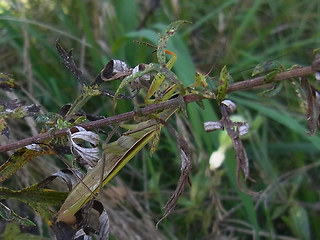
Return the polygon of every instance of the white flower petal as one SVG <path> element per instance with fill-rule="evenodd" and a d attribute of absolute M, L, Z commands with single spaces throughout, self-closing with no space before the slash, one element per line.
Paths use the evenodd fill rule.
<path fill-rule="evenodd" d="M 218 150 L 213 152 L 210 157 L 209 162 L 210 170 L 214 171 L 215 170 L 220 167 L 223 162 L 225 159 L 225 152 L 224 150 L 219 148 Z"/>

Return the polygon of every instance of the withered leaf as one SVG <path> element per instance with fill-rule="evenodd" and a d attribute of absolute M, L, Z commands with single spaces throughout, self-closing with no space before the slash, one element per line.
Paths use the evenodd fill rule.
<path fill-rule="evenodd" d="M 63 61 L 62 63 L 74 76 L 81 84 L 84 84 L 83 80 L 81 79 L 82 75 L 82 73 L 80 69 L 77 66 L 72 56 L 72 50 L 69 50 L 69 52 L 65 51 L 57 41 L 56 43 L 56 48 L 59 54 Z"/>
<path fill-rule="evenodd" d="M 40 107 L 34 104 L 28 105 L 25 106 L 25 102 L 24 101 L 20 101 L 17 99 L 14 100 L 0 101 L 0 131 L 1 135 L 5 135 L 8 139 L 10 136 L 9 128 L 5 119 L 18 119 L 26 117 L 33 116 L 39 112 L 40 111 Z"/>
<path fill-rule="evenodd" d="M 82 179 L 84 175 L 83 172 L 75 168 L 71 168 L 73 169 L 63 169 L 42 180 L 42 181 L 38 183 L 38 187 L 42 188 L 43 187 L 47 185 L 51 182 L 56 178 L 58 177 L 60 178 L 66 183 L 69 190 L 70 191 L 72 190 L 73 186 L 74 186 Z"/>
<path fill-rule="evenodd" d="M 17 99 L 14 100 L 0 101 L 0 108 L 4 109 L 1 111 L 12 110 L 13 110 L 21 106 L 25 105 L 25 101 L 20 101 Z"/>
<path fill-rule="evenodd" d="M 168 216 L 175 207 L 180 197 L 184 190 L 187 183 L 191 185 L 189 177 L 189 174 L 191 170 L 191 151 L 188 145 L 188 144 L 174 128 L 170 124 L 166 123 L 165 124 L 165 125 L 174 136 L 175 136 L 177 143 L 178 150 L 182 164 L 181 166 L 180 175 L 177 185 L 176 189 L 167 202 L 164 207 L 165 211 L 163 217 L 157 222 L 156 227 Z"/>
<path fill-rule="evenodd" d="M 244 187 L 240 178 L 242 172 L 244 175 L 245 180 L 250 179 L 249 174 L 249 161 L 245 149 L 241 140 L 240 136 L 248 132 L 249 127 L 247 123 L 241 122 L 234 122 L 230 120 L 228 106 L 224 104 L 220 104 L 220 109 L 222 117 L 220 121 L 222 125 L 223 125 L 232 141 L 232 143 L 236 156 L 236 162 L 237 166 L 236 171 L 236 177 L 237 185 L 239 186 L 240 190 L 247 194 L 251 196 L 256 197 L 260 194 L 260 192 L 256 192 L 249 190 Z"/>
<path fill-rule="evenodd" d="M 314 88 L 312 86 L 308 81 L 306 77 L 302 77 L 301 80 L 301 86 L 306 96 L 307 107 L 307 111 L 306 114 L 309 131 L 308 135 L 313 135 L 317 130 L 320 123 L 319 124 L 320 110 L 320 95 L 318 91 Z"/>
<path fill-rule="evenodd" d="M 128 76 L 129 75 L 132 73 L 132 69 L 127 66 L 127 65 L 124 61 L 118 60 L 110 60 L 97 76 L 94 81 L 93 85 L 96 84 L 100 85 L 102 82 L 106 81 L 110 81 Z"/>
<path fill-rule="evenodd" d="M 98 229 L 99 237 L 100 240 L 107 239 L 105 240 L 109 239 L 109 218 L 107 213 L 103 205 L 100 201 L 95 200 L 93 204 L 93 209 L 94 209 L 99 212 L 100 216 L 99 217 L 99 225 Z"/>
<path fill-rule="evenodd" d="M 20 101 L 17 99 L 13 100 L 3 101 L 0 101 L 0 117 L 9 118 L 11 119 L 20 118 L 31 116 L 33 116 L 39 112 L 40 111 L 40 107 L 34 104 L 29 105 L 25 105 L 25 101 Z"/>
<path fill-rule="evenodd" d="M 91 131 L 86 131 L 84 128 L 77 126 L 74 127 L 78 129 L 78 132 L 72 133 L 71 133 L 69 129 L 69 139 L 73 153 L 77 156 L 81 157 L 81 163 L 88 165 L 91 167 L 94 167 L 99 159 L 100 159 L 99 154 L 99 148 L 97 147 L 99 143 L 99 135 Z M 90 143 L 94 147 L 83 147 L 76 141 L 80 141 L 78 140 Z"/>
<path fill-rule="evenodd" d="M 80 240 L 86 239 L 89 240 L 93 238 L 89 234 L 93 233 L 99 236 L 97 239 L 102 240 L 109 240 L 109 219 L 106 211 L 104 207 L 100 201 L 94 200 L 92 204 L 90 204 L 91 202 L 87 203 L 87 209 L 82 208 L 77 214 L 77 222 L 76 227 L 69 225 L 64 222 L 55 222 L 52 227 L 53 230 L 56 235 L 56 240 L 65 240 L 69 239 Z M 92 226 L 88 222 L 88 218 L 91 213 L 92 209 L 96 210 L 99 213 L 98 226 Z"/>
<path fill-rule="evenodd" d="M 13 78 L 12 75 L 11 75 L 7 73 L 0 73 L 0 88 L 6 91 L 11 91 L 12 89 L 17 87 L 17 84 L 15 83 Z"/>

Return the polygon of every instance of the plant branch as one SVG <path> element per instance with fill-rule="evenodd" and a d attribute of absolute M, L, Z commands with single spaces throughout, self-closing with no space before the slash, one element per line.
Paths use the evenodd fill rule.
<path fill-rule="evenodd" d="M 132 111 L 113 116 L 83 124 L 78 125 L 88 130 L 94 129 L 112 124 L 126 121 L 131 120 L 136 116 L 147 115 L 162 110 L 174 107 L 178 107 L 180 104 L 179 98 L 174 98 L 162 103 L 154 104 L 141 109 L 137 112 L 138 111 Z M 44 133 L 31 137 L 16 141 L 0 147 L 0 153 L 19 148 L 35 143 L 40 143 L 49 140 L 54 137 L 61 137 L 67 135 L 69 129 L 63 129 L 61 130 L 56 130 L 53 134 L 49 132 Z M 278 74 L 274 77 L 273 81 L 279 81 L 308 75 L 313 74 L 316 72 L 320 72 L 320 59 L 316 59 L 311 66 L 304 67 L 290 70 Z M 259 77 L 234 83 L 229 85 L 227 89 L 227 93 L 251 89 L 255 87 L 265 85 L 265 76 L 261 76 L 263 77 Z M 201 100 L 203 98 L 197 95 L 193 94 L 184 96 L 185 104 Z"/>
<path fill-rule="evenodd" d="M 132 111 L 113 116 L 83 124 L 77 125 L 87 129 L 85 130 L 90 130 L 116 123 L 118 123 L 126 121 L 131 120 L 136 116 L 146 115 L 157 112 L 157 111 L 175 107 L 178 107 L 180 103 L 178 98 L 176 98 L 160 103 L 151 105 L 141 109 L 138 111 Z M 0 153 L 19 148 L 32 144 L 40 143 L 49 140 L 54 137 L 60 137 L 64 136 L 68 134 L 68 128 L 65 129 L 57 130 L 53 133 L 47 132 L 31 137 L 16 141 L 0 147 Z M 202 97 L 195 95 L 188 95 L 184 97 L 185 102 L 188 103 L 200 100 Z M 72 127 L 71 130 L 72 133 Z"/>
<path fill-rule="evenodd" d="M 318 66 L 316 67 L 309 66 L 305 67 L 294 69 L 277 74 L 273 79 L 274 82 L 277 81 L 285 80 L 297 77 L 300 77 L 312 74 L 318 71 L 320 71 L 320 67 Z M 238 91 L 245 90 L 264 85 L 267 84 L 263 81 L 265 81 L 265 76 L 260 76 L 262 77 L 258 77 L 243 81 L 234 83 L 229 85 L 227 89 L 227 93 Z"/>

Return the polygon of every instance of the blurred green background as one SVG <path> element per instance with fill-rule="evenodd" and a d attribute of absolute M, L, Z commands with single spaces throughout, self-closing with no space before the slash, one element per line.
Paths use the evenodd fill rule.
<path fill-rule="evenodd" d="M 132 42 L 136 40 L 157 44 L 158 34 L 171 22 L 178 19 L 188 20 L 193 23 L 183 26 L 169 42 L 168 49 L 177 53 L 178 59 L 173 70 L 186 86 L 194 81 L 195 70 L 206 74 L 211 70 L 210 77 L 218 76 L 223 65 L 227 65 L 235 82 L 251 77 L 252 69 L 256 64 L 275 59 L 287 67 L 297 64 L 308 66 L 312 61 L 312 50 L 320 46 L 320 1 L 230 0 L 203 1 L 171 0 L 154 1 L 110 0 L 68 0 L 0 0 L 0 72 L 10 73 L 25 90 L 12 93 L 1 92 L 1 99 L 18 98 L 41 105 L 44 112 L 56 112 L 65 104 L 73 101 L 80 91 L 77 81 L 62 64 L 55 47 L 56 40 L 66 49 L 73 49 L 73 56 L 88 82 L 92 80 L 110 59 L 122 59 L 133 68 L 136 64 L 156 61 L 153 49 Z M 111 239 L 320 239 L 319 198 L 319 160 L 320 138 L 318 133 L 311 137 L 306 134 L 307 130 L 302 104 L 297 96 L 295 88 L 291 81 L 286 81 L 281 93 L 271 98 L 262 97 L 259 90 L 232 93 L 229 97 L 237 103 L 239 113 L 250 125 L 250 132 L 243 140 L 250 162 L 251 177 L 257 182 L 248 182 L 248 188 L 257 191 L 264 191 L 260 199 L 254 200 L 240 191 L 235 182 L 235 157 L 232 149 L 226 150 L 226 159 L 222 167 L 215 171 L 209 170 L 209 156 L 220 147 L 219 132 L 205 133 L 202 122 L 220 118 L 216 103 L 205 101 L 205 111 L 193 103 L 188 106 L 189 119 L 177 114 L 172 122 L 189 143 L 193 151 L 191 180 L 192 186 L 186 189 L 173 213 L 156 229 L 155 224 L 163 214 L 162 208 L 175 188 L 179 176 L 180 162 L 174 141 L 169 132 L 164 131 L 158 151 L 151 158 L 147 150 L 135 157 L 105 189 L 102 196 L 110 217 Z M 36 158 L 19 172 L 14 180 L 7 182 L 10 187 L 18 189 L 33 184 L 64 166 L 58 158 Z M 32 118 L 25 121 L 10 121 L 11 141 L 36 134 L 40 129 Z M 12 203 L 12 207 L 20 214 L 38 222 L 38 227 L 20 231 L 31 232 L 41 239 L 51 239 L 48 229 L 30 209 L 18 203 Z M 108 116 L 112 115 L 111 101 L 105 98 L 94 98 L 85 107 L 86 112 Z M 132 106 L 123 102 L 119 107 L 121 112 L 132 110 Z M 114 91 L 120 82 L 115 81 L 107 87 Z M 1 156 L 1 163 L 8 159 L 9 154 Z M 9 141 L 1 136 L 1 146 Z"/>

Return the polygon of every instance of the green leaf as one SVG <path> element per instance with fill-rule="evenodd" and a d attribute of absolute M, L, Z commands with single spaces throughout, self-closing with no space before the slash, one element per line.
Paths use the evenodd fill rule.
<path fill-rule="evenodd" d="M 48 189 L 39 188 L 37 184 L 28 187 L 21 190 L 13 190 L 4 187 L 0 188 L 0 199 L 14 199 L 18 200 L 27 204 L 37 212 L 38 212 L 43 219 L 50 225 L 56 213 L 51 209 L 53 205 L 54 206 L 60 206 L 63 202 L 67 195 L 67 193 L 63 192 L 59 192 L 54 190 Z"/>
<path fill-rule="evenodd" d="M 6 206 L 0 202 L 0 220 L 1 218 L 9 222 L 14 222 L 20 225 L 29 226 L 36 226 L 36 224 L 29 220 L 18 215 L 11 209 Z"/>
<path fill-rule="evenodd" d="M 262 75 L 263 74 L 274 71 L 275 70 L 282 70 L 284 69 L 283 65 L 276 61 L 268 61 L 263 63 L 262 63 L 255 66 L 252 73 L 252 76 Z"/>
<path fill-rule="evenodd" d="M 217 99 L 218 103 L 222 103 L 220 102 L 225 99 L 227 86 L 228 86 L 229 80 L 230 79 L 228 71 L 226 66 L 224 66 L 221 71 L 220 73 L 220 77 L 219 84 L 217 91 Z"/>
<path fill-rule="evenodd" d="M 42 148 L 35 144 L 33 144 L 26 147 L 22 148 L 17 151 L 4 163 L 0 166 L 0 182 L 5 180 L 8 178 L 20 169 L 26 164 L 34 158 L 42 155 L 55 154 L 51 149 L 47 148 Z"/>
<path fill-rule="evenodd" d="M 278 73 L 282 72 L 282 70 L 276 70 L 272 71 L 266 74 L 264 81 L 266 83 L 271 83 L 275 77 Z"/>
<path fill-rule="evenodd" d="M 3 237 L 0 239 L 11 240 L 43 240 L 46 239 L 41 236 L 31 235 L 33 234 L 27 233 L 22 233 L 19 226 L 15 223 L 10 223 L 8 224 L 7 224 L 4 232 L 1 237 Z"/>
<path fill-rule="evenodd" d="M 264 97 L 273 97 L 279 93 L 280 93 L 283 88 L 283 84 L 280 82 L 274 82 L 274 83 L 273 87 L 264 91 L 258 94 Z"/>
<path fill-rule="evenodd" d="M 297 204 L 295 204 L 289 209 L 290 221 L 290 226 L 292 230 L 298 238 L 303 240 L 307 240 L 311 239 L 310 226 L 307 212 L 304 208 Z"/>

